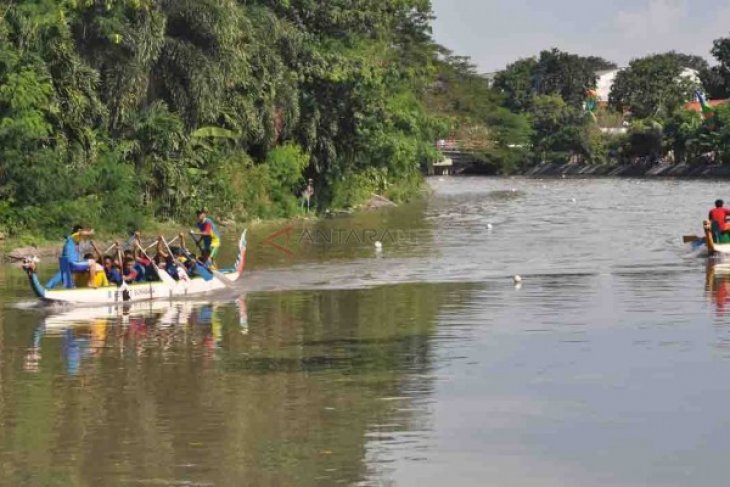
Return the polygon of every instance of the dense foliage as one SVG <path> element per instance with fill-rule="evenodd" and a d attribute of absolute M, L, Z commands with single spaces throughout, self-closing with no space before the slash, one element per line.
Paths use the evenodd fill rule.
<path fill-rule="evenodd" d="M 699 113 L 685 108 L 687 102 L 693 100 L 696 90 L 704 91 L 711 98 L 726 98 L 730 92 L 728 63 L 730 59 L 730 39 L 719 39 L 714 42 L 712 53 L 719 63 L 711 67 L 704 59 L 673 52 L 650 56 L 632 61 L 627 69 L 619 73 L 610 95 L 610 103 L 613 108 L 627 113 L 628 133 L 621 137 L 614 137 L 613 143 L 618 149 L 615 155 L 616 162 L 628 163 L 640 160 L 658 161 L 662 159 L 685 163 L 722 163 L 730 160 L 730 109 L 727 105 L 716 107 L 710 117 L 705 120 Z M 681 74 L 686 67 L 698 71 L 700 83 Z"/>
<path fill-rule="evenodd" d="M 303 212 L 298 196 L 308 177 L 314 180 L 316 208 L 356 206 L 375 192 L 404 201 L 420 191 L 423 170 L 441 157 L 434 142 L 445 137 L 467 143 L 484 172 L 513 173 L 540 162 L 601 163 L 663 157 L 671 151 L 677 160 L 725 160 L 730 136 L 730 108 L 719 108 L 711 124 L 682 109 L 698 85 L 679 75 L 686 66 L 697 70 L 710 97 L 730 95 L 730 39 L 717 39 L 711 51 L 719 63 L 711 67 L 700 57 L 671 52 L 634 60 L 616 78 L 608 106 L 588 115 L 583 107 L 588 91 L 596 87 L 597 71 L 615 68 L 615 64 L 596 56 L 580 56 L 552 49 L 513 63 L 491 80 L 478 74 L 471 62 L 435 44 L 430 35 L 430 0 L 120 0 L 0 0 L 0 233 L 30 232 L 53 235 L 78 220 L 112 232 L 143 225 L 148 220 L 188 220 L 196 207 L 207 206 L 220 220 L 289 217 Z M 628 125 L 628 134 L 615 135 Z"/>
<path fill-rule="evenodd" d="M 430 110 L 448 122 L 450 137 L 461 141 L 473 151 L 473 156 L 479 160 L 482 170 L 491 173 L 507 173 L 516 171 L 521 167 L 526 159 L 532 131 L 527 115 L 514 112 L 502 106 L 503 97 L 490 87 L 489 81 L 478 74 L 466 58 L 454 56 L 449 51 L 443 51 L 442 59 L 437 65 L 437 81 L 427 93 L 426 102 Z"/>
<path fill-rule="evenodd" d="M 372 192 L 383 192 L 395 198 L 409 198 L 419 190 L 421 165 L 437 159 L 433 141 L 446 134 L 447 124 L 424 109 L 423 97 L 432 84 L 438 66 L 438 48 L 430 38 L 431 9 L 429 0 L 336 1 L 294 0 L 29 0 L 22 2 L 0 1 L 0 230 L 15 232 L 26 229 L 52 233 L 76 220 L 112 230 L 142 223 L 145 218 L 189 219 L 194 207 L 206 206 L 221 219 L 291 216 L 301 211 L 296 196 L 308 176 L 314 179 L 318 207 L 353 205 Z"/>
<path fill-rule="evenodd" d="M 730 162 L 730 108 L 726 105 L 716 108 L 713 119 L 704 121 L 698 112 L 686 110 L 686 104 L 694 99 L 696 90 L 705 91 L 711 97 L 727 98 L 730 93 L 730 39 L 717 39 L 711 51 L 719 63 L 712 67 L 701 57 L 672 51 L 632 60 L 628 66 L 617 73 L 611 89 L 607 106 L 603 106 L 595 113 L 588 115 L 583 105 L 595 85 L 598 71 L 615 68 L 613 63 L 597 57 L 581 57 L 556 50 L 542 51 L 539 56 L 516 61 L 497 74 L 494 80 L 494 91 L 502 96 L 501 105 L 526 120 L 530 133 L 528 146 L 522 150 L 520 167 L 543 162 L 614 163 L 629 163 L 665 159 L 681 162 Z M 697 77 L 688 76 L 684 71 L 689 68 L 697 71 Z M 515 164 L 502 164 L 502 169 L 510 170 Z"/>
<path fill-rule="evenodd" d="M 553 49 L 540 52 L 539 57 L 528 58 L 519 60 L 511 64 L 504 70 L 497 74 L 494 81 L 494 87 L 505 95 L 505 105 L 514 110 L 526 110 L 530 108 L 533 97 L 543 95 L 558 95 L 567 103 L 574 107 L 580 107 L 584 103 L 586 90 L 595 87 L 597 78 L 596 71 L 613 68 L 614 64 L 599 57 L 583 57 Z"/>
<path fill-rule="evenodd" d="M 627 68 L 618 73 L 611 90 L 609 102 L 612 107 L 619 111 L 628 110 L 637 118 L 641 118 L 671 115 L 689 100 L 693 98 L 694 92 L 700 87 L 691 79 L 682 75 L 683 70 L 688 67 L 687 64 L 695 65 L 699 63 L 692 61 L 691 57 L 670 52 L 632 60 Z"/>
<path fill-rule="evenodd" d="M 584 57 L 553 49 L 542 51 L 539 56 L 517 60 L 495 76 L 493 90 L 502 96 L 502 106 L 512 111 L 515 115 L 524 119 L 528 129 L 528 143 L 520 146 L 519 151 L 513 146 L 509 152 L 519 155 L 521 162 L 518 166 L 522 168 L 538 162 L 549 161 L 603 162 L 605 155 L 605 144 L 592 117 L 586 113 L 583 107 L 588 90 L 595 88 L 598 71 L 615 68 L 615 64 L 597 56 Z M 514 169 L 515 164 L 503 164 L 501 172 L 509 172 Z"/>

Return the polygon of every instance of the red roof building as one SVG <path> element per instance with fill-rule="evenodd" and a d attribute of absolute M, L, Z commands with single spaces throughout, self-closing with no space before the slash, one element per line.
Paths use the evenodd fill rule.
<path fill-rule="evenodd" d="M 684 107 L 686 110 L 693 111 L 700 113 L 703 111 L 699 102 L 695 100 L 695 101 L 685 104 Z M 723 99 L 719 100 L 708 100 L 709 105 L 714 108 L 718 106 L 723 105 L 730 102 L 730 99 Z"/>

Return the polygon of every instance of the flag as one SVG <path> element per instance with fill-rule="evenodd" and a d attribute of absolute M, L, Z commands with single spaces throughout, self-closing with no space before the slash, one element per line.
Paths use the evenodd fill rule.
<path fill-rule="evenodd" d="M 711 119 L 714 115 L 714 110 L 702 92 L 700 90 L 696 91 L 696 96 L 701 108 L 702 115 L 705 121 Z"/>

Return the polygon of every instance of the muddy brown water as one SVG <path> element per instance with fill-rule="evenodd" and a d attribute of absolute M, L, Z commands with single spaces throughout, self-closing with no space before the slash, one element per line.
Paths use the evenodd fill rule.
<path fill-rule="evenodd" d="M 140 304 L 126 310 L 36 307 L 23 273 L 9 265 L 0 270 L 0 485 L 58 486 L 141 485 L 185 486 L 464 485 L 555 486 L 724 485 L 730 442 L 730 282 L 725 275 L 708 273 L 705 263 L 680 244 L 680 235 L 697 232 L 710 203 L 728 189 L 725 183 L 674 181 L 447 178 L 430 180 L 435 193 L 425 201 L 393 209 L 315 222 L 258 227 L 250 239 L 248 272 L 239 289 L 219 297 L 176 303 Z M 522 287 L 515 288 L 513 275 L 522 275 Z M 234 234 L 227 238 L 230 259 Z M 54 263 L 42 262 L 45 275 Z"/>

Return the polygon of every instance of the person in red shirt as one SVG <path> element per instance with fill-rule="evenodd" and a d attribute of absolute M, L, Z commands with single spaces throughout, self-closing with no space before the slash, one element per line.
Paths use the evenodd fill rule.
<path fill-rule="evenodd" d="M 730 226 L 727 221 L 727 218 L 730 217 L 730 209 L 724 207 L 724 200 L 718 199 L 715 203 L 715 208 L 711 209 L 709 213 L 709 219 L 712 224 L 713 229 L 713 233 L 717 232 L 715 236 L 718 244 L 724 235 L 730 231 Z"/>

